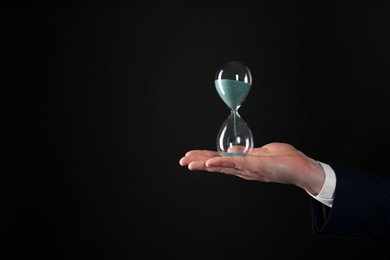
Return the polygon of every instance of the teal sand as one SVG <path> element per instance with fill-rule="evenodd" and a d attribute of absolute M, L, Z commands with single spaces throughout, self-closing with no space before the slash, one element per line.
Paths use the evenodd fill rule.
<path fill-rule="evenodd" d="M 219 79 L 215 80 L 215 86 L 218 93 L 227 106 L 232 109 L 235 110 L 242 104 L 248 94 L 251 87 L 251 85 L 247 83 L 240 81 L 228 79 Z"/>

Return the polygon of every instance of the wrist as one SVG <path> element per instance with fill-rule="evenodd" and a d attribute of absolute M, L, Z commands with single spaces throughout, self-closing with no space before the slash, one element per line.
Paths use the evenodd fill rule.
<path fill-rule="evenodd" d="M 308 166 L 306 174 L 304 174 L 304 181 L 303 181 L 301 186 L 300 187 L 307 191 L 315 196 L 319 194 L 324 184 L 325 180 L 325 172 L 323 168 L 319 162 L 315 160 L 311 159 L 310 158 L 309 166 Z"/>

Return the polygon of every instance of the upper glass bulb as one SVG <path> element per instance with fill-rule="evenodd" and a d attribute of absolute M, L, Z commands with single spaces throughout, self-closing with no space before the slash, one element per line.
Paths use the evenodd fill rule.
<path fill-rule="evenodd" d="M 221 66 L 217 72 L 215 78 L 215 86 L 217 91 L 221 98 L 226 104 L 229 108 L 233 110 L 237 110 L 241 105 L 247 96 L 251 87 L 252 83 L 252 78 L 251 73 L 247 66 L 239 62 L 234 61 L 230 61 Z"/>

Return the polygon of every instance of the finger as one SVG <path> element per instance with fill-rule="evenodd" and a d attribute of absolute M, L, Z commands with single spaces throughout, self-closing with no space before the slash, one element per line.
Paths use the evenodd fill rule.
<path fill-rule="evenodd" d="M 199 156 L 210 157 L 217 156 L 220 154 L 216 151 L 208 150 L 190 150 L 192 151 L 188 151 L 185 155 L 186 156 Z"/>
<path fill-rule="evenodd" d="M 244 174 L 242 170 L 237 169 L 233 168 L 221 167 L 207 167 L 205 161 L 194 161 L 190 163 L 189 162 L 188 168 L 191 170 L 203 170 L 211 172 L 218 172 L 226 174 L 233 175 L 241 176 Z"/>
<path fill-rule="evenodd" d="M 204 161 L 194 161 L 189 164 L 188 167 L 191 170 L 205 170 L 209 172 L 216 172 L 224 174 L 236 176 L 243 179 L 248 180 L 256 180 L 253 177 L 246 174 L 245 171 L 239 169 L 226 167 L 207 167 Z"/>
<path fill-rule="evenodd" d="M 234 175 L 239 176 L 237 175 L 242 175 L 242 171 L 238 169 L 233 168 L 219 167 L 207 167 L 204 169 L 210 172 L 217 172 L 230 175 Z"/>
<path fill-rule="evenodd" d="M 211 158 L 206 161 L 206 166 L 209 167 L 215 167 L 230 168 L 241 169 L 243 168 L 239 165 L 245 165 L 246 161 L 246 156 L 223 156 L 219 157 L 215 157 Z"/>
<path fill-rule="evenodd" d="M 212 156 L 194 155 L 190 156 L 186 156 L 182 157 L 179 161 L 179 163 L 181 166 L 185 166 L 191 163 L 191 162 L 198 161 L 202 161 L 204 162 L 211 158 L 212 158 Z"/>
<path fill-rule="evenodd" d="M 193 161 L 191 158 L 187 157 L 183 157 L 179 160 L 179 164 L 182 166 L 186 166 L 191 162 Z"/>
<path fill-rule="evenodd" d="M 188 169 L 193 171 L 194 170 L 206 170 L 207 166 L 206 168 L 205 161 L 193 161 L 188 164 Z"/>
<path fill-rule="evenodd" d="M 210 172 L 218 172 L 224 174 L 237 176 L 238 177 L 247 180 L 259 180 L 254 176 L 249 174 L 243 170 L 233 168 L 217 167 L 206 167 L 206 170 Z"/>
<path fill-rule="evenodd" d="M 213 157 L 218 156 L 219 156 L 219 153 L 215 151 L 205 150 L 193 150 L 188 152 L 187 151 L 186 155 L 179 160 L 179 163 L 181 166 L 185 166 L 194 161 L 205 161 Z"/>

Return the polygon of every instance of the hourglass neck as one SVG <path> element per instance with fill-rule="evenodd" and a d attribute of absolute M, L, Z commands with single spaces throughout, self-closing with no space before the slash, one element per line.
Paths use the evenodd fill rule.
<path fill-rule="evenodd" d="M 231 109 L 231 114 L 238 114 L 238 111 L 239 107 L 238 107 L 234 109 Z"/>

